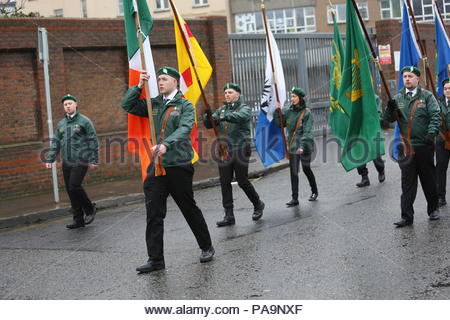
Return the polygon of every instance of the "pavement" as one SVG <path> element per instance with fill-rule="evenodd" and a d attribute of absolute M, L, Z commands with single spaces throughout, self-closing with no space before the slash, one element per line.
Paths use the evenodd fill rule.
<path fill-rule="evenodd" d="M 56 205 L 53 199 L 53 192 L 7 200 L 0 200 L 0 230 L 43 222 L 52 219 L 69 216 L 70 203 L 65 190 L 60 190 L 60 203 Z M 135 177 L 122 180 L 113 181 L 84 185 L 85 189 L 91 200 L 97 204 L 98 210 L 103 210 L 109 208 L 116 207 L 130 203 L 142 201 L 144 197 L 142 189 L 142 182 L 139 178 Z M 206 163 L 200 163 L 195 165 L 195 170 L 193 188 L 197 190 L 218 185 L 219 183 L 217 164 L 211 161 Z M 289 165 L 287 160 L 283 160 L 275 164 L 268 168 L 264 168 L 259 160 L 257 153 L 253 151 L 250 161 L 249 168 L 249 178 L 256 178 L 285 168 Z"/>

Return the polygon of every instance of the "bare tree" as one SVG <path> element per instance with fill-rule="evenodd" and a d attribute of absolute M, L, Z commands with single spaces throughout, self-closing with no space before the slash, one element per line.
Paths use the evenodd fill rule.
<path fill-rule="evenodd" d="M 25 5 L 27 1 L 28 0 L 0 0 L 0 17 L 34 17 L 39 15 L 35 13 L 32 13 L 26 14 L 22 11 L 25 9 Z"/>

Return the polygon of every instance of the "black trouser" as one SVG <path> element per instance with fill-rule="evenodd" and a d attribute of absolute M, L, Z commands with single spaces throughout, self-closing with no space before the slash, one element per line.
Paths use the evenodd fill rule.
<path fill-rule="evenodd" d="M 401 171 L 401 185 L 402 189 L 401 202 L 401 214 L 402 218 L 409 221 L 413 221 L 414 215 L 413 203 L 414 203 L 416 196 L 418 184 L 418 177 L 419 177 L 427 202 L 427 211 L 429 215 L 434 211 L 438 209 L 438 200 L 434 161 L 434 146 L 430 145 L 426 145 L 424 146 L 418 146 L 414 147 L 414 154 L 405 158 L 399 162 L 399 164 Z"/>
<path fill-rule="evenodd" d="M 73 217 L 75 221 L 84 221 L 83 209 L 85 214 L 91 214 L 93 206 L 85 191 L 81 185 L 84 178 L 88 169 L 88 165 L 69 165 L 63 162 L 62 168 L 63 174 L 66 190 L 70 199 L 72 209 L 73 213 Z"/>
<path fill-rule="evenodd" d="M 248 173 L 249 161 L 251 154 L 251 148 L 249 146 L 237 150 L 229 151 L 230 159 L 224 162 L 219 162 L 219 171 L 221 187 L 223 207 L 226 209 L 233 209 L 232 181 L 234 176 L 235 176 L 239 186 L 245 193 L 254 206 L 256 206 L 261 202 L 258 194 L 251 183 L 248 179 Z"/>
<path fill-rule="evenodd" d="M 446 195 L 446 188 L 447 172 L 450 156 L 450 150 L 445 149 L 445 145 L 444 141 L 438 141 L 436 144 L 436 171 L 437 183 L 438 197 L 441 199 L 445 199 Z"/>
<path fill-rule="evenodd" d="M 147 216 L 146 239 L 147 249 L 149 258 L 153 260 L 164 260 L 164 255 L 163 248 L 164 220 L 166 213 L 167 197 L 170 194 L 178 206 L 192 231 L 200 248 L 205 251 L 210 248 L 212 244 L 208 228 L 201 211 L 196 204 L 193 193 L 192 185 L 194 170 L 192 165 L 169 167 L 165 169 L 167 175 L 155 177 L 149 174 L 144 182 L 144 191 Z"/>
<path fill-rule="evenodd" d="M 299 164 L 301 160 L 302 169 L 306 176 L 309 182 L 311 189 L 312 193 L 318 193 L 317 185 L 316 182 L 315 177 L 312 171 L 310 166 L 311 158 L 311 153 L 299 155 L 295 154 L 289 154 L 289 158 L 290 174 L 291 181 L 292 199 L 298 200 L 298 188 L 299 180 L 298 178 Z"/>
<path fill-rule="evenodd" d="M 381 156 L 380 156 L 373 160 L 373 163 L 378 173 L 383 173 L 385 168 L 384 162 Z M 368 174 L 367 164 L 365 164 L 357 168 L 357 171 L 359 175 L 363 176 L 367 176 Z"/>

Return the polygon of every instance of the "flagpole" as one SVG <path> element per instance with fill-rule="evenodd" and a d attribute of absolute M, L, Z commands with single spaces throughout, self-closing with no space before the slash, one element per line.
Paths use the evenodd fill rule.
<path fill-rule="evenodd" d="M 276 77 L 274 65 L 270 40 L 268 33 L 269 31 L 267 23 L 265 4 L 264 6 L 264 0 L 261 0 L 261 5 L 262 13 L 265 29 L 269 52 L 268 53 L 270 58 L 272 74 L 275 91 L 276 97 L 276 102 L 279 103 L 280 101 L 278 89 L 277 84 L 277 79 Z M 276 108 L 278 114 L 283 140 L 285 151 L 285 158 L 287 159 L 289 158 L 285 132 L 283 128 L 283 118 L 282 113 L 280 108 Z"/>
<path fill-rule="evenodd" d="M 152 146 L 157 144 L 155 128 L 153 117 L 153 110 L 152 106 L 151 97 L 150 87 L 148 81 L 144 81 L 144 86 L 146 93 L 146 99 L 148 115 L 149 123 L 150 135 Z M 141 65 L 141 69 L 146 71 L 146 64 L 141 28 L 138 6 L 137 3 L 140 0 L 136 0 L 135 13 L 134 15 L 137 33 L 138 42 L 140 51 Z M 155 156 L 154 159 L 155 176 L 162 176 L 166 174 L 164 169 L 161 163 L 161 156 Z"/>
<path fill-rule="evenodd" d="M 207 98 L 203 88 L 196 68 L 196 64 L 193 59 L 189 44 L 182 29 L 181 24 L 180 18 L 177 10 L 172 0 L 168 0 L 174 13 L 174 17 L 176 21 L 186 49 L 188 53 L 189 59 L 194 71 L 195 76 L 199 87 L 201 92 L 202 99 L 204 103 L 206 110 L 212 110 L 207 100 Z M 211 113 L 209 113 L 209 120 L 213 128 L 214 133 L 219 142 L 218 146 L 220 155 L 222 160 L 225 161 L 229 155 L 227 147 L 222 141 L 221 143 L 219 132 L 216 123 L 213 118 Z"/>
<path fill-rule="evenodd" d="M 407 6 L 408 6 L 408 10 L 412 19 L 417 41 L 419 44 L 422 56 L 422 59 L 424 63 L 426 76 L 425 78 L 429 77 L 428 78 L 429 85 L 434 96 L 436 97 L 436 92 L 430 69 L 429 68 L 428 60 L 426 54 L 423 44 L 421 40 L 419 31 L 416 22 L 413 10 L 409 1 L 410 0 L 406 0 Z M 428 89 L 427 81 L 426 85 Z"/>
<path fill-rule="evenodd" d="M 353 5 L 358 17 L 362 29 L 365 35 L 367 42 L 369 46 L 375 63 L 379 71 L 380 77 L 382 81 L 384 87 L 389 100 L 392 100 L 392 96 L 391 94 L 380 63 L 374 49 L 362 18 L 356 3 L 355 0 L 352 0 Z M 400 122 L 400 118 L 398 110 L 396 112 L 396 120 L 400 133 L 401 138 L 405 145 L 407 149 L 407 154 L 409 154 L 409 146 L 407 143 L 403 129 Z"/>
<path fill-rule="evenodd" d="M 332 13 L 333 22 L 335 18 L 335 11 L 332 3 L 331 0 L 329 0 L 331 15 Z"/>

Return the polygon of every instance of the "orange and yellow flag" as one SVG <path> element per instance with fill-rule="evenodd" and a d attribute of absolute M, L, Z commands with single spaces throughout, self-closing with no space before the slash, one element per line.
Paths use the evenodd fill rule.
<path fill-rule="evenodd" d="M 171 0 L 175 17 L 174 22 L 176 45 L 178 64 L 178 68 L 181 75 L 180 84 L 180 89 L 183 93 L 185 98 L 192 102 L 195 108 L 201 93 L 201 89 L 196 74 L 197 74 L 203 89 L 205 87 L 212 74 L 212 68 L 209 62 L 196 39 L 191 32 L 184 19 L 179 16 Z M 198 158 L 198 137 L 197 114 L 195 109 L 195 120 L 194 127 L 191 133 L 191 139 L 194 151 L 194 156 L 191 163 L 197 162 Z M 192 64 L 189 55 L 189 52 L 192 58 Z"/>

